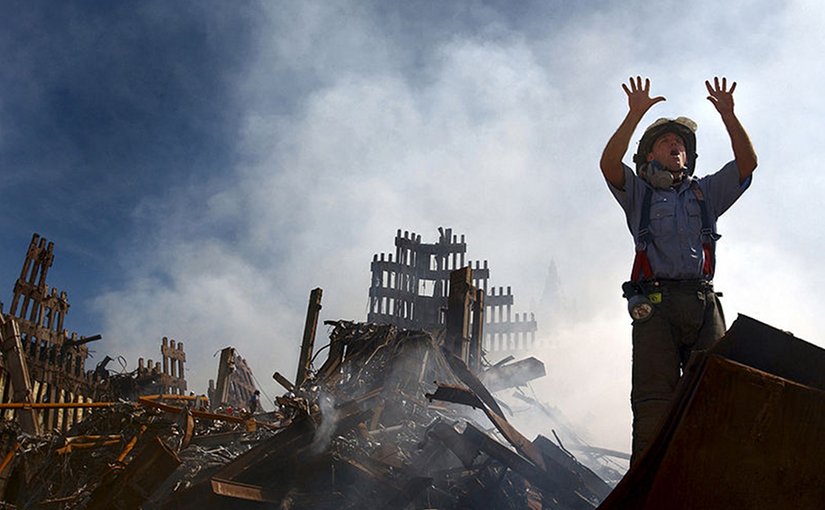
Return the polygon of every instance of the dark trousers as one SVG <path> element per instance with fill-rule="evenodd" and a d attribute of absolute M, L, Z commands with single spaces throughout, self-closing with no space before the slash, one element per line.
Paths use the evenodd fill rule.
<path fill-rule="evenodd" d="M 657 432 L 660 421 L 669 407 L 683 368 L 692 351 L 707 349 L 726 332 L 726 327 L 722 307 L 711 286 L 702 282 L 676 282 L 645 286 L 647 293 L 661 292 L 661 302 L 654 305 L 654 313 L 646 322 L 633 322 L 633 357 L 631 402 L 633 414 L 632 466 Z"/>

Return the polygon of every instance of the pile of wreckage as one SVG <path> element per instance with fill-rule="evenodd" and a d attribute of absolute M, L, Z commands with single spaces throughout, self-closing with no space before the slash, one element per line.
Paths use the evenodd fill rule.
<path fill-rule="evenodd" d="M 159 398 L 139 397 L 137 402 L 118 402 L 97 409 L 64 434 L 31 436 L 8 424 L 1 437 L 7 453 L 2 470 L 12 472 L 6 480 L 4 499 L 17 508 L 271 508 L 362 508 L 367 505 L 404 508 L 594 508 L 610 489 L 602 480 L 546 438 L 528 441 L 503 418 L 503 412 L 477 376 L 459 359 L 425 332 L 399 330 L 394 326 L 341 321 L 334 324 L 327 361 L 316 371 L 306 371 L 306 379 L 277 400 L 281 408 L 275 413 L 235 416 L 204 411 L 205 400 L 168 395 Z"/>
<path fill-rule="evenodd" d="M 504 419 L 502 411 L 482 382 L 460 357 L 423 331 L 398 330 L 395 326 L 334 321 L 326 361 L 316 370 L 305 370 L 305 379 L 295 387 L 278 374 L 276 378 L 289 386 L 289 393 L 277 399 L 282 414 L 276 432 L 245 453 L 168 497 L 168 508 L 270 508 L 274 504 L 281 508 L 470 508 L 594 508 L 610 489 L 601 479 L 544 437 L 530 443 Z"/>
<path fill-rule="evenodd" d="M 315 349 L 322 289 L 311 292 L 295 379 L 276 373 L 272 376 L 285 389 L 274 412 L 255 412 L 256 381 L 244 359 L 231 346 L 221 351 L 217 380 L 210 382 L 208 396 L 187 393 L 183 344 L 163 338 L 160 363 L 140 360 L 135 371 L 112 372 L 108 357 L 86 372 L 87 344 L 100 336 L 82 337 L 61 329 L 68 299 L 44 283 L 53 256 L 52 245 L 34 235 L 8 313 L 0 312 L 0 414 L 0 509 L 362 509 L 620 509 L 769 508 L 820 509 L 825 498 L 825 463 L 821 454 L 825 416 L 825 350 L 742 315 L 712 349 L 692 355 L 657 437 L 625 475 L 587 461 L 610 451 L 574 447 L 582 463 L 568 451 L 552 429 L 556 442 L 539 435 L 531 442 L 508 421 L 505 401 L 492 395 L 544 376 L 544 365 L 534 358 L 490 364 L 484 356 L 484 291 L 476 287 L 470 266 L 450 271 L 443 328 L 427 331 L 386 324 L 331 321 L 328 345 Z M 552 410 L 524 394 L 516 396 L 552 417 Z"/>
<path fill-rule="evenodd" d="M 311 292 L 298 369 L 294 381 L 276 372 L 273 376 L 285 389 L 274 412 L 249 412 L 244 406 L 255 387 L 247 364 L 232 348 L 222 350 L 216 384 L 210 383 L 209 397 L 187 394 L 183 368 L 185 357 L 182 344 L 163 339 L 162 362 L 142 362 L 134 372 L 115 373 L 106 369 L 107 359 L 85 372 L 86 344 L 100 337 L 82 337 L 62 331 L 62 318 L 69 306 L 64 293 L 49 292 L 44 275 L 51 264 L 52 246 L 35 235 L 16 289 L 11 314 L 0 314 L 2 425 L 0 432 L 0 508 L 37 509 L 158 509 L 281 508 L 334 509 L 374 507 L 446 509 L 480 508 L 593 509 L 609 494 L 610 486 L 558 444 L 540 436 L 531 442 L 515 429 L 491 392 L 516 387 L 544 374 L 544 364 L 533 358 L 511 363 L 487 364 L 482 348 L 484 318 L 483 292 L 474 287 L 471 268 L 453 271 L 444 328 L 435 333 L 401 328 L 397 325 L 331 321 L 329 345 L 314 349 L 322 290 Z"/>

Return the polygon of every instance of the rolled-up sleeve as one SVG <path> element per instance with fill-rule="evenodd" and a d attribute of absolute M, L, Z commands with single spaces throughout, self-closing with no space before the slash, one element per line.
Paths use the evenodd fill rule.
<path fill-rule="evenodd" d="M 734 160 L 725 165 L 717 172 L 699 179 L 699 184 L 701 185 L 707 201 L 711 208 L 715 217 L 719 217 L 747 190 L 750 185 L 753 177 L 749 176 L 743 183 L 739 183 L 739 170 Z"/>
<path fill-rule="evenodd" d="M 606 179 L 606 182 L 612 194 L 625 212 L 633 211 L 634 205 L 642 198 L 644 184 L 641 180 L 627 165 L 623 164 L 625 183 L 624 189 L 617 188 Z"/>

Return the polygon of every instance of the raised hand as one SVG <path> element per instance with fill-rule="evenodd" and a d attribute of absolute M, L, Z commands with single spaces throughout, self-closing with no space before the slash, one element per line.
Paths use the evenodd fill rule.
<path fill-rule="evenodd" d="M 727 80 L 722 76 L 721 87 L 719 77 L 714 77 L 714 83 L 712 87 L 708 79 L 704 82 L 709 93 L 708 100 L 712 102 L 717 111 L 722 115 L 732 114 L 734 109 L 733 93 L 736 87 L 736 82 L 732 82 L 729 91 L 727 88 Z"/>
<path fill-rule="evenodd" d="M 651 98 L 649 94 L 650 86 L 650 80 L 646 78 L 643 83 L 641 76 L 637 76 L 635 79 L 631 77 L 628 84 L 621 84 L 628 97 L 628 104 L 630 112 L 637 114 L 641 117 L 646 113 L 648 109 L 658 102 L 667 100 L 662 96 Z"/>

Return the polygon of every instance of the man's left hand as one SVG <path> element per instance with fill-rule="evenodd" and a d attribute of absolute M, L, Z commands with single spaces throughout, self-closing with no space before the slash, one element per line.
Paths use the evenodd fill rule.
<path fill-rule="evenodd" d="M 719 77 L 714 77 L 714 82 L 713 86 L 706 79 L 705 84 L 710 95 L 706 98 L 714 104 L 714 106 L 721 115 L 733 114 L 734 106 L 733 93 L 736 87 L 736 82 L 732 82 L 729 91 L 727 88 L 727 80 L 722 76 L 721 87 Z"/>

